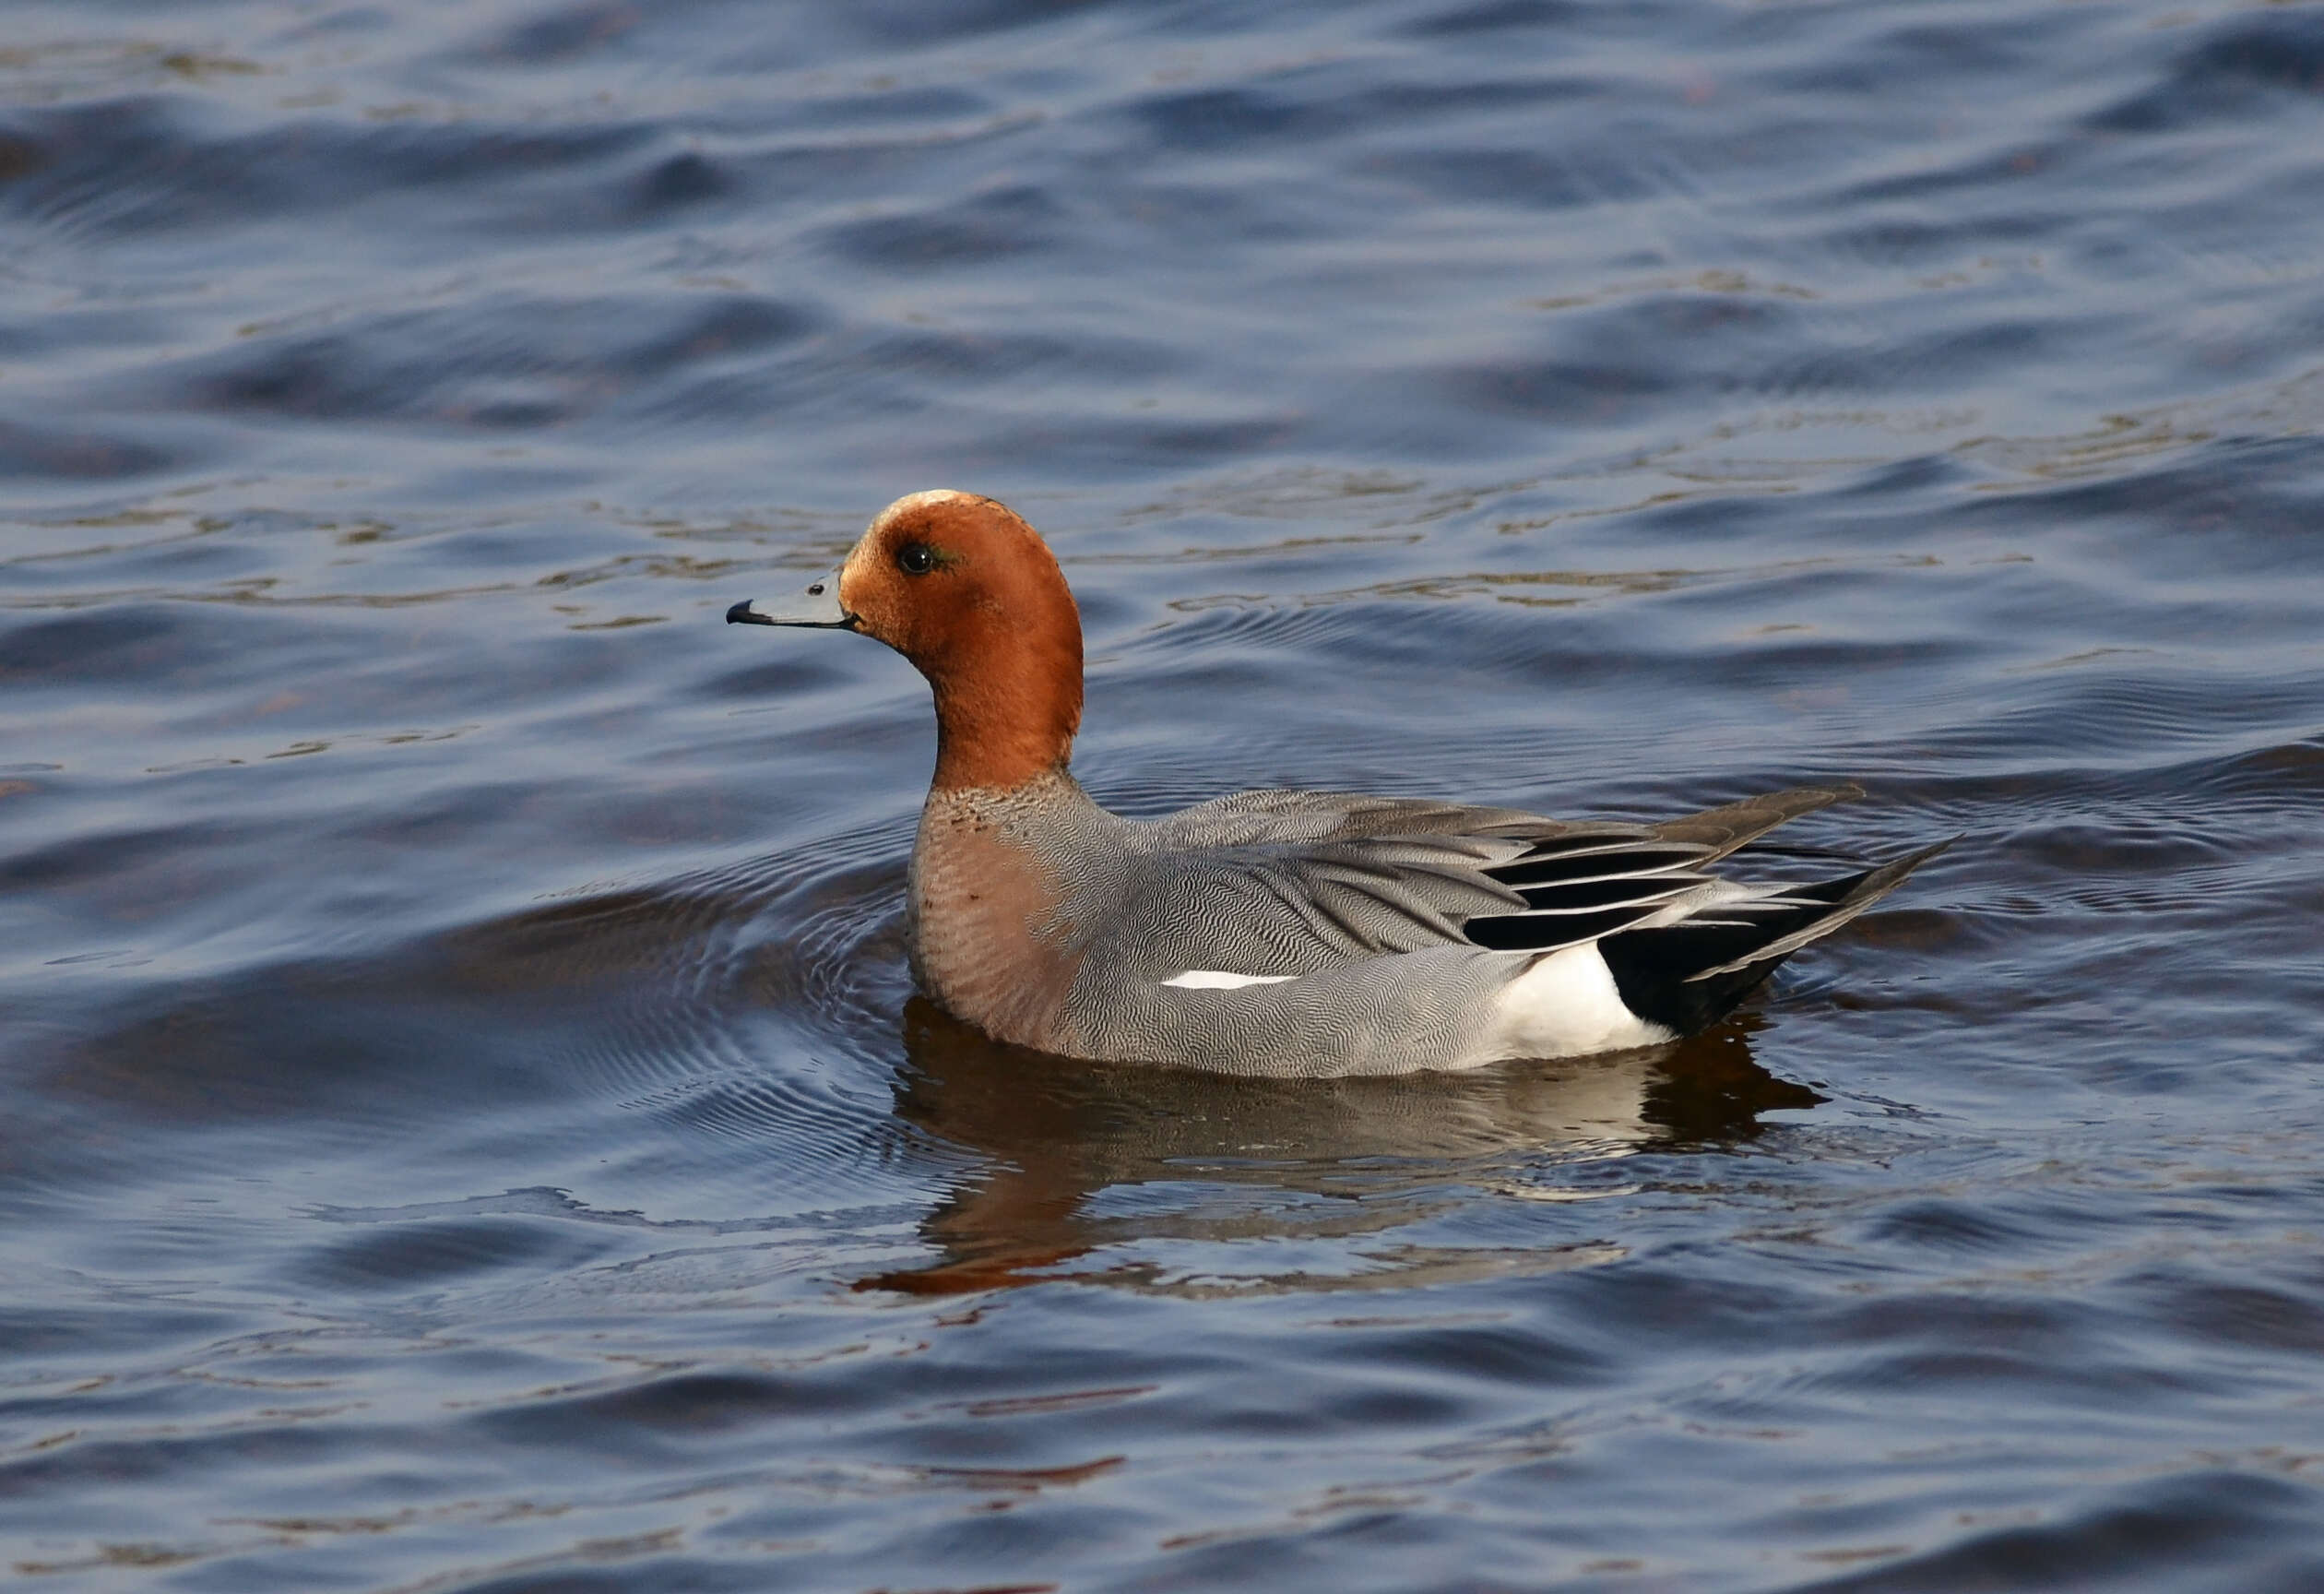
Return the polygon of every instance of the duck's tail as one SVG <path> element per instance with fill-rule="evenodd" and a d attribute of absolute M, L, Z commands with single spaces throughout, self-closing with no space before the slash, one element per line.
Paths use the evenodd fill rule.
<path fill-rule="evenodd" d="M 1945 851 L 1957 839 L 1949 839 L 1857 874 L 1814 885 L 1781 887 L 1766 896 L 1716 903 L 1680 922 L 1610 934 L 1596 942 L 1624 1004 L 1639 1017 L 1684 1035 L 1702 1029 L 1733 1009 L 1793 952 L 1837 930 L 1894 889 L 1921 863 Z"/>

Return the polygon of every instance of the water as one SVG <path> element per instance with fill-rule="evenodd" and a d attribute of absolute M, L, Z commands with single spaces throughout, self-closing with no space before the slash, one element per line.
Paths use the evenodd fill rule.
<path fill-rule="evenodd" d="M 2324 1586 L 2324 7 L 1385 0 L 1352 5 L 147 4 L 18 0 L 0 77 L 0 1564 L 27 1589 L 915 1589 L 2297 1590 Z M 1002 496 L 1052 537 L 1090 630 L 1085 782 L 1135 813 L 1254 784 L 1356 788 L 1643 816 L 1842 776 L 1869 790 L 1785 841 L 1814 857 L 1962 841 L 1728 1025 L 1664 1053 L 1440 1078 L 1287 1086 L 1049 1063 L 996 1050 L 909 995 L 897 903 L 933 733 L 919 678 L 860 638 L 721 626 L 723 608 L 822 571 L 893 495 L 944 484 Z"/>

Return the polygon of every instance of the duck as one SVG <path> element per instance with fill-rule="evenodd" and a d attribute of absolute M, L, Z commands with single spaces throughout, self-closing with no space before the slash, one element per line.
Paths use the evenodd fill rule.
<path fill-rule="evenodd" d="M 1669 1042 L 1724 1018 L 1792 954 L 1838 930 L 1892 891 L 1949 839 L 1826 881 L 1748 883 L 1713 867 L 1777 826 L 1863 792 L 1852 784 L 1802 786 L 1659 822 L 1563 821 L 1510 807 L 1329 791 L 1259 790 L 1221 796 L 1152 820 L 1119 815 L 1095 802 L 1070 772 L 1084 702 L 1083 634 L 1077 606 L 1053 552 L 1027 521 L 996 499 L 951 489 L 902 496 L 876 516 L 838 568 L 781 603 L 735 602 L 728 623 L 853 631 L 884 643 L 916 666 L 933 692 L 938 747 L 906 878 L 907 949 L 915 983 L 936 1005 L 993 1040 L 1066 1058 L 1285 1078 L 1403 1074 L 1625 1051 Z"/>

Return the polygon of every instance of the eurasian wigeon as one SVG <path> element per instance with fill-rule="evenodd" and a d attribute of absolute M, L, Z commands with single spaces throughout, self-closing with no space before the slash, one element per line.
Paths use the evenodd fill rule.
<path fill-rule="evenodd" d="M 939 752 L 908 873 L 909 947 L 914 976 L 933 1000 L 996 1039 L 1069 1056 L 1272 1076 L 1333 1076 L 1467 1068 L 1506 1059 L 1573 1055 L 1659 1043 L 1710 1024 L 1731 1009 L 1790 954 L 1861 914 L 1946 842 L 1816 885 L 1749 885 L 1712 875 L 1707 867 L 1779 824 L 1858 792 L 1852 787 L 1804 787 L 1657 824 L 1562 822 L 1511 809 L 1337 793 L 1260 790 L 1222 797 L 1149 823 L 1114 815 L 1087 796 L 1067 767 L 1083 703 L 1082 635 L 1076 606 L 1053 554 L 1030 524 L 994 499 L 934 490 L 902 497 L 875 517 L 841 567 L 779 609 L 735 603 L 729 622 L 855 629 L 900 651 L 933 687 Z"/>

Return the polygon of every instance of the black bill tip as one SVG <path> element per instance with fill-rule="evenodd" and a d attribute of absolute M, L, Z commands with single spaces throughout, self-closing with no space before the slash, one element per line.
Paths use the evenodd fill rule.
<path fill-rule="evenodd" d="M 801 627 L 856 629 L 856 619 L 844 609 L 838 596 L 843 572 L 833 571 L 786 601 L 764 607 L 752 601 L 740 601 L 726 611 L 728 623 Z"/>

